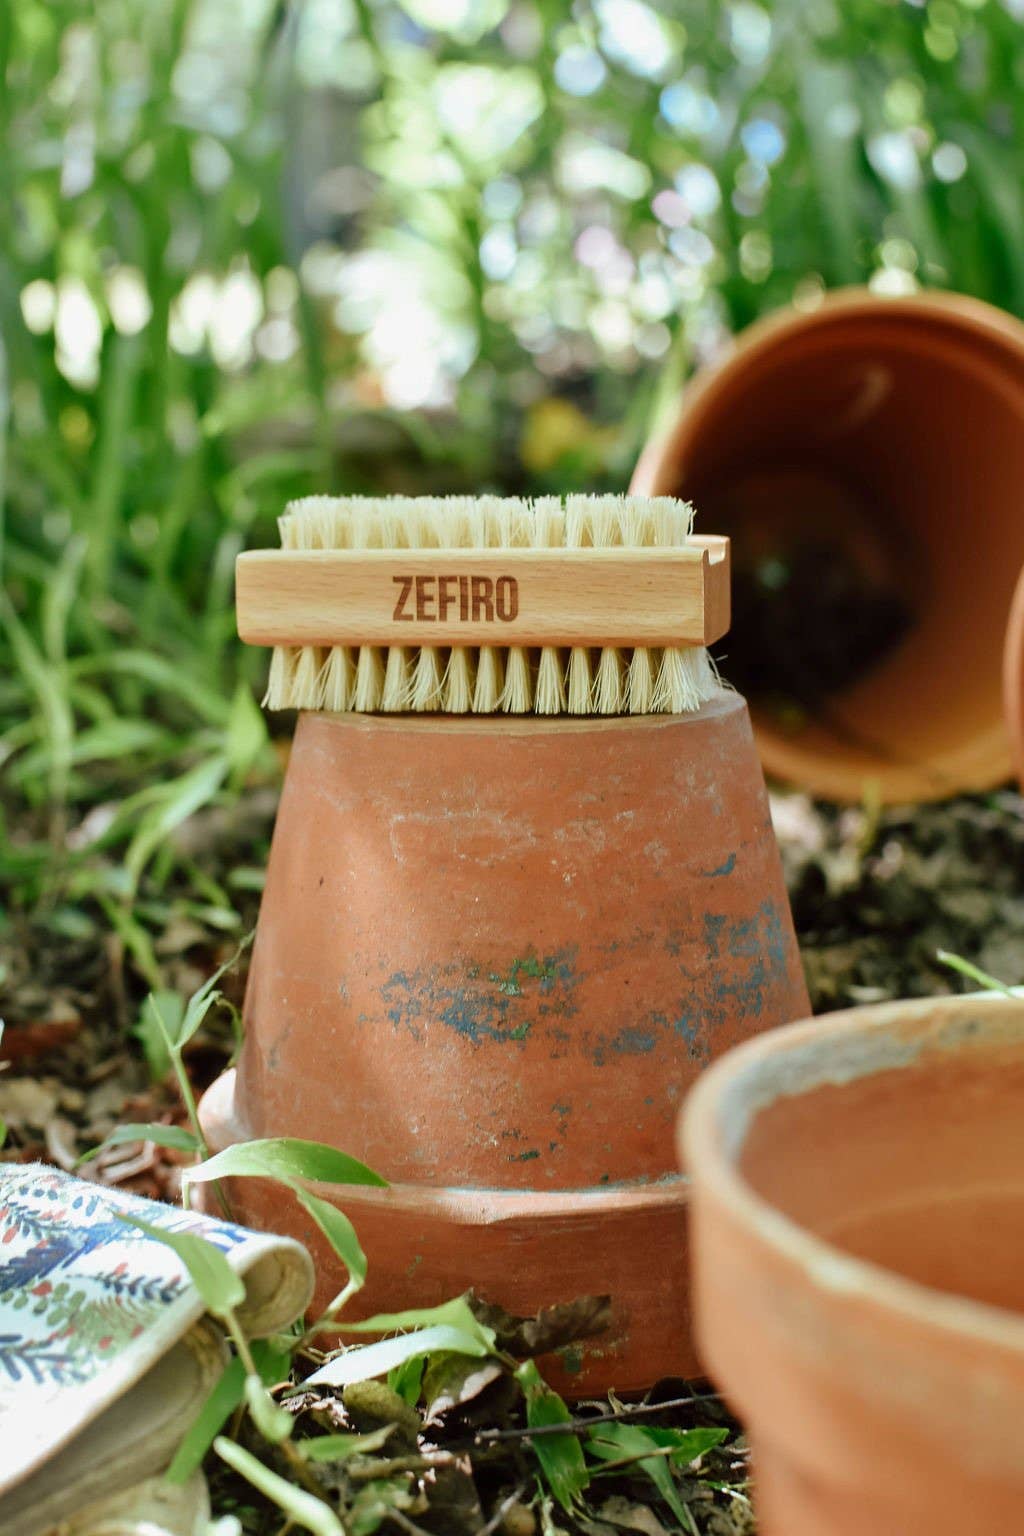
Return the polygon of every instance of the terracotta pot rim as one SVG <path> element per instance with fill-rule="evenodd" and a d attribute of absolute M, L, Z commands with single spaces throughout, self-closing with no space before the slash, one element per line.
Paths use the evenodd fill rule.
<path fill-rule="evenodd" d="M 909 295 L 880 295 L 859 284 L 828 291 L 811 309 L 784 305 L 744 327 L 723 351 L 693 373 L 687 382 L 686 434 L 689 439 L 696 435 L 696 423 L 722 387 L 729 388 L 732 362 L 739 357 L 749 359 L 769 352 L 793 335 L 802 336 L 855 318 L 887 322 L 893 318 L 915 322 L 931 321 L 937 330 L 955 335 L 971 329 L 982 334 L 1019 360 L 1024 354 L 1024 327 L 1019 320 L 985 301 L 950 290 L 928 290 Z M 666 407 L 666 414 L 642 452 L 631 481 L 630 490 L 639 494 L 652 494 L 652 485 L 669 447 L 681 433 L 678 400 L 674 398 Z"/>
<path fill-rule="evenodd" d="M 512 736 L 568 733 L 577 734 L 665 728 L 735 710 L 744 706 L 744 699 L 724 679 L 716 693 L 696 710 L 674 713 L 656 713 L 640 715 L 590 716 L 490 715 L 465 716 L 415 713 L 368 714 L 356 712 L 315 711 L 317 718 L 333 725 L 344 725 L 350 728 L 377 731 L 462 734 L 469 735 L 479 734 Z"/>
<path fill-rule="evenodd" d="M 689 1094 L 679 1121 L 679 1147 L 684 1167 L 699 1167 L 701 1182 L 755 1243 L 800 1271 L 811 1288 L 856 1300 L 864 1307 L 905 1319 L 936 1334 L 985 1341 L 1024 1356 L 1024 1315 L 930 1287 L 852 1255 L 814 1235 L 756 1193 L 739 1170 L 737 1158 L 752 1118 L 776 1101 L 826 1082 L 840 1083 L 871 1072 L 910 1064 L 925 1048 L 954 1049 L 967 1038 L 1024 1041 L 1024 991 L 1018 999 L 982 993 L 865 1006 L 782 1027 L 738 1047 L 708 1069 Z"/>
<path fill-rule="evenodd" d="M 342 1198 L 348 1206 L 370 1205 L 417 1211 L 422 1215 L 470 1225 L 542 1217 L 564 1222 L 576 1219 L 590 1221 L 594 1216 L 625 1208 L 673 1209 L 688 1201 L 691 1180 L 683 1173 L 669 1173 L 647 1182 L 638 1181 L 604 1185 L 530 1190 L 480 1186 L 442 1186 L 396 1181 L 386 1187 L 362 1185 L 340 1185 L 303 1181 L 324 1199 Z M 228 1068 L 206 1091 L 201 1102 L 201 1113 L 207 1140 L 218 1149 L 253 1139 L 235 1107 L 236 1068 Z"/>
<path fill-rule="evenodd" d="M 1024 789 L 1024 571 L 1022 571 L 1012 602 L 1006 633 L 1003 661 L 1004 699 L 1004 712 L 1011 743 L 1011 753 L 1015 770 L 1020 784 Z"/>

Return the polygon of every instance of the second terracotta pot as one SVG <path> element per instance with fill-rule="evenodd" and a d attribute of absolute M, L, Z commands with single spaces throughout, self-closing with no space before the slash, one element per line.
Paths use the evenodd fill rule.
<path fill-rule="evenodd" d="M 239 1066 L 208 1093 L 201 1112 L 212 1145 L 261 1136 L 298 1135 L 332 1143 L 363 1159 L 393 1182 L 389 1190 L 333 1192 L 356 1226 L 370 1260 L 367 1311 L 433 1304 L 472 1285 L 511 1310 L 530 1312 L 581 1293 L 610 1292 L 615 1300 L 611 1332 L 563 1359 L 560 1380 L 569 1391 L 633 1390 L 696 1367 L 685 1316 L 685 1183 L 674 1168 L 672 1126 L 685 1089 L 721 1049 L 807 1010 L 806 995 L 764 789 L 743 700 L 725 693 L 692 715 L 614 720 L 478 720 L 301 715 L 278 818 L 245 1007 L 246 1039 Z M 313 1225 L 275 1187 L 240 1180 L 233 1199 L 244 1220 L 293 1231 L 316 1250 L 323 1305 L 340 1279 Z"/>
<path fill-rule="evenodd" d="M 966 997 L 864 1008 L 780 1031 L 738 1049 L 712 1068 L 687 1101 L 680 1148 L 694 1181 L 694 1276 L 699 1344 L 705 1363 L 750 1429 L 761 1536 L 962 1536 L 1019 1529 L 1024 1498 L 1024 1000 Z"/>
<path fill-rule="evenodd" d="M 1015 582 L 1024 564 L 1024 325 L 1008 314 L 963 296 L 931 293 L 892 299 L 852 289 L 829 297 L 812 311 L 783 311 L 748 328 L 721 361 L 698 374 L 640 459 L 631 490 L 693 498 L 703 525 L 732 536 L 736 615 L 723 669 L 749 696 L 765 770 L 828 798 L 858 801 L 870 786 L 888 801 L 929 799 L 994 786 L 1011 776 L 1001 685 L 1005 631 Z M 745 654 L 743 628 L 752 608 L 786 578 L 796 584 L 765 613 L 770 643 Z M 1020 644 L 1006 662 L 1021 686 Z M 757 668 L 757 690 L 742 675 Z"/>

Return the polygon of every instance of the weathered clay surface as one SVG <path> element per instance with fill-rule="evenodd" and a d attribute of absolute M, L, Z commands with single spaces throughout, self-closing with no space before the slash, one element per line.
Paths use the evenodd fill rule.
<path fill-rule="evenodd" d="M 1016 1528 L 1024 1502 L 1019 1426 L 1024 1408 L 1024 1175 L 1019 1111 L 1024 1093 L 1024 1000 L 949 998 L 860 1009 L 780 1032 L 739 1050 L 715 1068 L 693 1094 L 684 1117 L 683 1151 L 694 1180 L 695 1295 L 698 1342 L 708 1366 L 749 1426 L 757 1470 L 763 1536 L 845 1536 L 876 1531 L 908 1536 L 949 1536 Z"/>
<path fill-rule="evenodd" d="M 944 797 L 960 791 L 994 787 L 1010 775 L 1010 756 L 999 683 L 1004 634 L 1015 582 L 1024 562 L 1024 528 L 1016 488 L 1024 476 L 1024 328 L 1016 318 L 963 296 L 933 293 L 889 299 L 852 288 L 808 312 L 783 311 L 751 326 L 719 366 L 706 369 L 686 389 L 669 430 L 650 442 L 637 466 L 631 489 L 637 493 L 683 495 L 699 507 L 701 527 L 732 536 L 737 564 L 751 544 L 785 528 L 790 537 L 832 535 L 840 546 L 887 550 L 895 580 L 914 617 L 903 640 L 857 681 L 810 714 L 800 730 L 752 700 L 759 751 L 768 772 L 828 798 L 859 801 L 868 781 L 891 803 Z M 1011 728 L 1020 733 L 1019 680 Z"/>
<path fill-rule="evenodd" d="M 674 1352 L 657 1317 L 682 1232 L 684 1191 L 672 1164 L 672 1126 L 684 1092 L 713 1055 L 759 1030 L 806 1012 L 805 992 L 761 776 L 742 699 L 727 693 L 693 716 L 614 721 L 438 721 L 315 715 L 301 717 L 279 814 L 246 1003 L 246 1038 L 231 1103 L 205 1109 L 214 1139 L 291 1134 L 331 1142 L 362 1158 L 401 1187 L 392 1197 L 360 1196 L 358 1225 L 372 1264 L 367 1306 L 396 1305 L 477 1285 L 514 1310 L 565 1299 L 567 1290 L 615 1291 L 618 1303 L 615 1385 L 633 1387 L 690 1359 L 681 1321 Z M 280 1224 L 289 1202 L 270 1207 L 246 1185 L 237 1191 L 243 1213 Z M 643 1316 L 636 1359 L 619 1347 L 638 1305 Z"/>

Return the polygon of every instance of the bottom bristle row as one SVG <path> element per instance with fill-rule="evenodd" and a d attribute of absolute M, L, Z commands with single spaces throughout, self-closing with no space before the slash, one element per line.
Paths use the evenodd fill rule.
<path fill-rule="evenodd" d="M 449 714 L 632 715 L 692 712 L 722 687 L 713 662 L 703 647 L 664 649 L 581 649 L 416 648 L 340 647 L 279 647 L 274 649 L 265 703 L 269 708 L 372 713 L 437 712 Z"/>

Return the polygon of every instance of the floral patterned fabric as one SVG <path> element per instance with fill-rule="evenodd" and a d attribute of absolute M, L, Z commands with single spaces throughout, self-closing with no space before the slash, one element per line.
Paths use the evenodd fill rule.
<path fill-rule="evenodd" d="M 181 1261 L 170 1248 L 118 1218 L 130 1213 L 163 1230 L 192 1232 L 217 1245 L 257 1299 L 245 1321 L 250 1333 L 269 1333 L 289 1324 L 309 1303 L 313 1278 L 310 1257 L 300 1245 L 288 1239 L 257 1234 L 225 1221 L 116 1192 L 39 1165 L 5 1165 L 0 1173 L 0 1494 L 28 1475 L 144 1374 L 203 1315 L 204 1307 Z"/>

